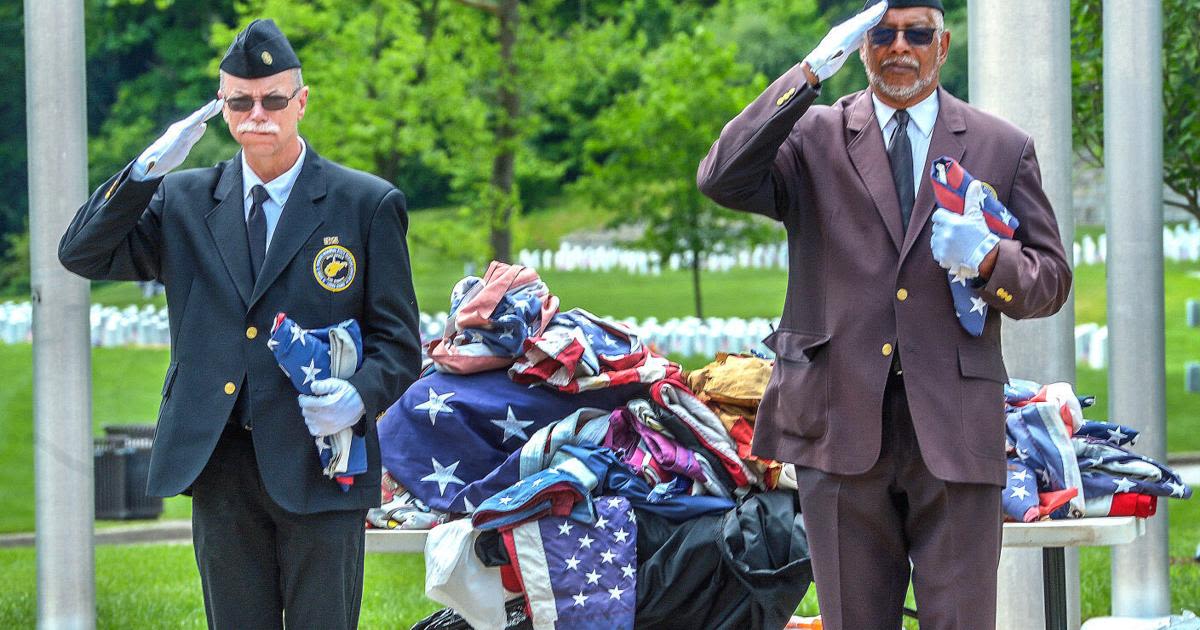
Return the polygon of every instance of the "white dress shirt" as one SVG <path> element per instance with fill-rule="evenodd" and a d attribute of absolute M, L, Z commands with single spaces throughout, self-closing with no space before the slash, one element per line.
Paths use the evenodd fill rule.
<path fill-rule="evenodd" d="M 251 192 L 254 186 L 262 184 L 270 197 L 262 203 L 267 227 L 265 251 L 269 250 L 270 243 L 283 210 L 304 163 L 307 151 L 306 143 L 301 138 L 301 151 L 294 165 L 282 174 L 265 184 L 246 162 L 244 151 L 239 152 L 242 165 L 243 183 L 244 218 L 248 221 L 249 213 L 253 203 Z"/>
<path fill-rule="evenodd" d="M 914 195 L 921 189 L 922 183 L 927 176 L 925 166 L 933 128 L 939 111 L 938 91 L 934 90 L 930 95 L 920 102 L 907 109 L 910 119 L 907 127 L 907 131 L 912 149 L 914 174 Z M 889 147 L 897 124 L 894 118 L 896 109 L 880 101 L 876 95 L 871 94 L 877 120 L 883 134 L 885 148 Z"/>

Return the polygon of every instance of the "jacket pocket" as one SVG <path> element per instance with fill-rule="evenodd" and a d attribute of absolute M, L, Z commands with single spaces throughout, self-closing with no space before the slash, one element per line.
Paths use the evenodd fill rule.
<path fill-rule="evenodd" d="M 962 438 L 969 451 L 978 456 L 998 460 L 1004 460 L 1004 402 L 1003 385 L 1009 380 L 999 348 L 969 345 L 958 347 L 960 373 L 962 378 L 959 385 L 961 426 Z"/>
<path fill-rule="evenodd" d="M 970 378 L 979 378 L 1004 383 L 1008 383 L 1008 377 L 1000 349 L 971 345 L 965 345 L 958 348 L 958 353 L 960 372 L 963 377 Z"/>
<path fill-rule="evenodd" d="M 811 363 L 820 351 L 829 341 L 831 337 L 827 334 L 813 333 L 780 328 L 763 340 L 764 345 L 773 350 L 778 357 L 788 361 L 800 363 Z"/>
<path fill-rule="evenodd" d="M 775 425 L 784 434 L 804 439 L 818 439 L 826 433 L 828 426 L 829 390 L 829 377 L 825 347 L 831 339 L 830 335 L 780 328 L 762 342 L 776 352 L 776 361 L 760 407 L 759 420 Z"/>

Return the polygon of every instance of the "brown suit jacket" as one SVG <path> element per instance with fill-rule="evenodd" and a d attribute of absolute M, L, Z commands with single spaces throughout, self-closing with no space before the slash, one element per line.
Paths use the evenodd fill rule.
<path fill-rule="evenodd" d="M 966 334 L 956 319 L 945 272 L 932 257 L 930 245 L 934 199 L 927 177 L 919 186 L 908 232 L 903 234 L 898 199 L 869 90 L 845 96 L 832 106 L 812 106 L 820 91 L 809 86 L 799 65 L 781 77 L 725 127 L 698 169 L 699 190 L 723 206 L 773 217 L 786 227 L 789 249 L 789 282 L 780 328 L 765 341 L 778 356 L 759 411 L 752 448 L 756 454 L 837 474 L 861 474 L 873 466 L 880 451 L 883 392 L 894 350 L 899 349 L 914 426 L 928 469 L 945 481 L 1004 485 L 1003 384 L 1008 380 L 1001 353 L 1000 312 L 1017 319 L 1052 315 L 1066 302 L 1072 278 L 1051 206 L 1044 193 L 1032 139 L 1012 124 L 971 107 L 939 87 L 939 109 L 924 170 L 941 155 L 958 159 L 971 174 L 993 185 L 1002 201 L 1021 221 L 1013 241 L 1001 241 L 995 269 L 980 294 L 990 307 L 982 337 Z"/>

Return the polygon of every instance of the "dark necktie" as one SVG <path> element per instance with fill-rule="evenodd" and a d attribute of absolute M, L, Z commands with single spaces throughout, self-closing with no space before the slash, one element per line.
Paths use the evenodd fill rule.
<path fill-rule="evenodd" d="M 892 139 L 888 149 L 888 154 L 893 178 L 899 199 L 904 230 L 907 230 L 915 198 L 912 149 L 910 140 L 907 132 L 907 125 L 910 118 L 907 110 L 897 110 L 894 115 L 897 125 L 893 133 Z"/>
<path fill-rule="evenodd" d="M 252 278 L 256 281 L 264 260 L 266 250 L 267 230 L 265 214 L 263 205 L 268 197 L 268 193 L 262 185 L 256 185 L 250 190 L 253 202 L 247 220 L 247 233 L 250 255 Z"/>

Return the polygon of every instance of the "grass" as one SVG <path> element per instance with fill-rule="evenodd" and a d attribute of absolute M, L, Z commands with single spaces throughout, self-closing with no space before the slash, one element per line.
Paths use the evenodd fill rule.
<path fill-rule="evenodd" d="M 180 545 L 97 546 L 95 557 L 96 613 L 98 628 L 206 628 L 199 577 L 191 544 Z M 407 627 L 441 606 L 423 597 L 424 568 L 423 558 L 416 554 L 369 554 L 364 571 L 365 587 L 360 626 L 364 628 Z M 36 626 L 36 560 L 33 548 L 0 549 L 0 572 L 4 577 L 5 588 L 0 593 L 0 628 L 31 628 Z"/>
<path fill-rule="evenodd" d="M 191 545 L 156 545 L 152 546 L 101 546 L 96 548 L 97 628 L 131 628 L 154 627 L 204 628 L 203 603 Z M 407 627 L 441 606 L 423 597 L 424 560 L 417 554 L 369 554 L 366 560 L 362 628 Z M 1170 503 L 1172 610 L 1200 607 L 1200 564 L 1189 561 L 1193 545 L 1200 539 L 1200 503 L 1192 501 Z M 33 548 L 0 549 L 0 575 L 4 575 L 6 587 L 0 594 L 0 627 L 33 627 L 36 620 L 36 561 Z M 1083 619 L 1109 614 L 1111 578 L 1109 552 L 1104 548 L 1086 548 L 1081 551 L 1081 606 Z M 804 615 L 817 615 L 816 589 L 810 589 L 797 611 Z M 915 606 L 910 594 L 908 605 Z M 916 628 L 915 622 L 905 627 Z"/>

